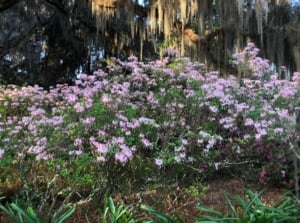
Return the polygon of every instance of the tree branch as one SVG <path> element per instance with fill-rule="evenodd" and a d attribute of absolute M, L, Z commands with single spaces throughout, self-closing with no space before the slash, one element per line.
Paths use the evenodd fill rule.
<path fill-rule="evenodd" d="M 0 3 L 0 13 L 8 9 L 14 5 L 22 1 L 20 0 L 1 0 Z"/>

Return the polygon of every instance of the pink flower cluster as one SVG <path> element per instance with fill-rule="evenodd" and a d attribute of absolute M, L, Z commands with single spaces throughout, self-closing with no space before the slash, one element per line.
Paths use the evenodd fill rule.
<path fill-rule="evenodd" d="M 234 55 L 236 65 L 246 66 L 254 78 L 244 77 L 239 84 L 236 77 L 230 75 L 226 78 L 221 78 L 217 72 L 206 72 L 204 65 L 197 62 L 192 62 L 182 58 L 177 61 L 176 68 L 171 69 L 167 59 L 146 63 L 138 62 L 137 58 L 131 58 L 126 62 L 114 59 L 114 66 L 110 66 L 107 73 L 102 70 L 97 71 L 92 75 L 82 74 L 73 86 L 58 85 L 46 91 L 36 86 L 19 88 L 15 86 L 8 86 L 1 89 L 0 104 L 5 108 L 0 117 L 0 129 L 9 133 L 1 140 L 6 142 L 0 151 L 0 159 L 8 149 L 11 153 L 32 155 L 38 161 L 54 159 L 64 154 L 74 159 L 86 153 L 98 163 L 104 164 L 113 160 L 118 164 L 124 165 L 135 158 L 136 152 L 139 159 L 151 159 L 157 167 L 176 163 L 194 165 L 196 169 L 199 164 L 215 163 L 219 168 L 225 159 L 245 159 L 248 153 L 256 153 L 260 160 L 267 159 L 259 154 L 262 143 L 269 143 L 282 149 L 293 132 L 294 117 L 288 108 L 289 104 L 294 104 L 298 90 L 300 74 L 296 72 L 291 81 L 278 79 L 278 74 L 270 75 L 268 60 L 257 57 L 259 51 L 250 43 L 242 53 Z"/>

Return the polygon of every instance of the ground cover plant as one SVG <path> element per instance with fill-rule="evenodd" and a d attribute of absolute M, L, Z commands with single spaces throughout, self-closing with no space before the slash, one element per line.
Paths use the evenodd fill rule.
<path fill-rule="evenodd" d="M 295 182 L 288 155 L 296 152 L 297 144 L 296 119 L 294 109 L 299 105 L 298 92 L 300 73 L 294 73 L 291 79 L 280 79 L 278 74 L 271 72 L 268 61 L 258 57 L 258 50 L 250 42 L 243 52 L 233 55 L 233 63 L 239 68 L 239 78 L 232 76 L 220 77 L 218 72 L 207 72 L 204 64 L 177 57 L 174 51 L 166 51 L 167 57 L 162 60 L 147 63 L 139 62 L 134 56 L 125 61 L 113 58 L 105 69 L 96 71 L 93 75 L 81 74 L 73 86 L 59 85 L 51 88 L 47 91 L 37 86 L 1 86 L 0 100 L 0 189 L 4 196 L 19 200 L 23 207 L 36 207 L 36 213 L 49 220 L 60 205 L 77 204 L 118 192 L 129 193 L 136 190 L 145 190 L 155 183 L 160 184 L 164 183 L 180 185 L 202 180 L 224 170 L 230 174 L 242 175 L 248 180 L 256 180 L 263 184 L 271 183 L 284 184 L 291 188 Z"/>
<path fill-rule="evenodd" d="M 250 190 L 245 190 L 245 197 L 238 195 L 229 195 L 227 198 L 227 205 L 228 209 L 227 212 L 223 213 L 208 207 L 201 205 L 198 206 L 198 208 L 206 213 L 209 213 L 209 215 L 201 215 L 199 218 L 198 223 L 219 222 L 228 223 L 232 222 L 243 223 L 253 222 L 251 223 L 286 222 L 299 222 L 300 218 L 299 211 L 299 203 L 295 201 L 292 197 L 287 196 L 282 199 L 278 200 L 271 206 L 265 204 L 260 200 L 260 196 L 263 191 L 259 193 L 255 193 Z"/>

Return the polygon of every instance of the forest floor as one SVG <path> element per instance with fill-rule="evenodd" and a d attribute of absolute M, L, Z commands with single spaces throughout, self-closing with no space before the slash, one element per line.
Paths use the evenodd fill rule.
<path fill-rule="evenodd" d="M 147 213 L 140 209 L 140 204 L 146 204 L 159 211 L 169 216 L 179 215 L 182 220 L 187 223 L 195 222 L 200 213 L 196 206 L 200 203 L 201 204 L 220 211 L 226 211 L 226 194 L 229 195 L 237 194 L 243 197 L 245 189 L 249 189 L 255 192 L 260 192 L 264 190 L 260 198 L 263 203 L 271 206 L 278 200 L 284 196 L 285 192 L 284 188 L 268 187 L 262 185 L 253 183 L 246 185 L 236 178 L 228 179 L 218 179 L 208 182 L 204 182 L 200 185 L 203 191 L 197 192 L 191 188 L 175 188 L 171 186 L 167 187 L 154 189 L 146 191 L 131 194 L 127 196 L 123 194 L 114 196 L 113 199 L 116 204 L 120 203 L 124 204 L 133 210 L 134 218 L 137 220 L 142 220 L 147 218 Z M 66 223 L 94 223 L 101 222 L 99 211 L 103 211 L 100 205 L 95 203 L 87 203 L 77 208 L 76 211 L 71 218 L 66 221 Z"/>

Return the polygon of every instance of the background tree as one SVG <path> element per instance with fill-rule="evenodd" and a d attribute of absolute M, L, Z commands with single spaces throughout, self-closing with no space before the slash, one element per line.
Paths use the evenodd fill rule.
<path fill-rule="evenodd" d="M 300 24 L 300 14 L 299 5 L 292 7 L 289 0 L 213 0 L 106 0 L 37 0 L 33 1 L 17 0 L 0 0 L 0 73 L 2 83 L 33 84 L 40 84 L 46 87 L 57 83 L 70 82 L 76 77 L 76 72 L 83 71 L 90 73 L 97 68 L 97 59 L 112 56 L 122 58 L 132 55 L 138 56 L 140 60 L 157 58 L 161 49 L 170 47 L 178 49 L 182 56 L 188 56 L 195 60 L 203 61 L 208 65 L 208 69 L 215 69 L 221 70 L 230 68 L 230 55 L 245 46 L 246 42 L 250 40 L 256 43 L 261 50 L 261 56 L 267 57 L 275 63 L 279 69 L 282 65 L 286 65 L 289 71 L 300 70 L 300 40 L 299 36 Z"/>

